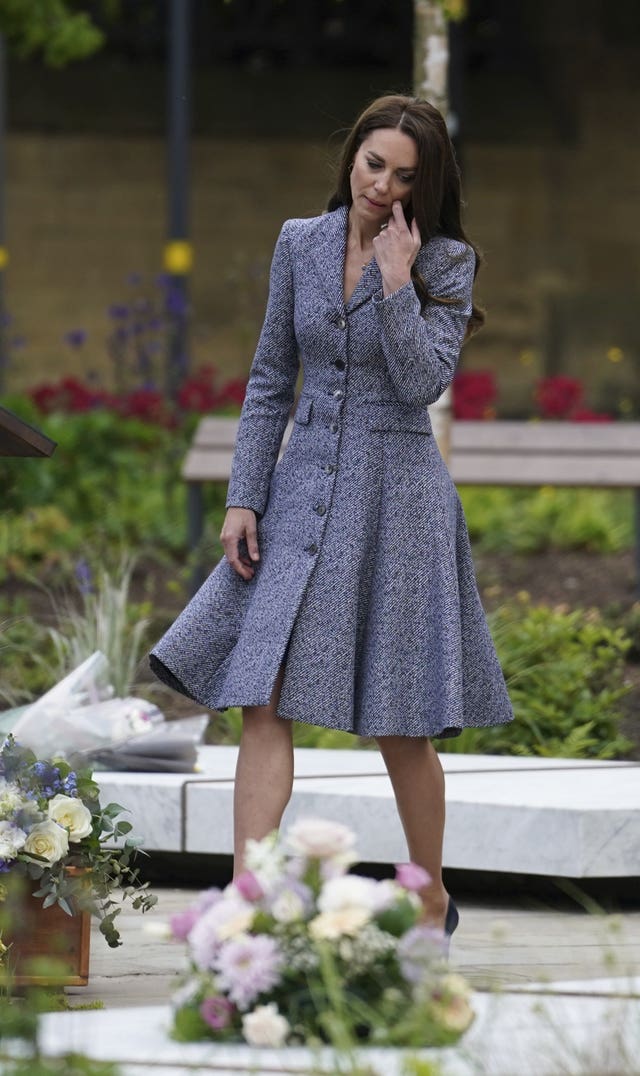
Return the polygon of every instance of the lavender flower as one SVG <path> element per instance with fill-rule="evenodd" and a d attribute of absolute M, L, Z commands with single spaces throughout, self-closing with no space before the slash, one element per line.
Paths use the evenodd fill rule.
<path fill-rule="evenodd" d="M 259 995 L 271 989 L 280 982 L 280 971 L 282 964 L 282 955 L 277 942 L 273 937 L 266 935 L 245 935 L 227 942 L 221 948 L 215 961 L 220 987 L 226 991 L 233 1002 L 242 1010 L 246 1010 Z"/>
<path fill-rule="evenodd" d="M 66 333 L 63 339 L 66 344 L 75 349 L 80 348 L 84 343 L 87 337 L 87 332 L 83 329 L 74 329 Z"/>

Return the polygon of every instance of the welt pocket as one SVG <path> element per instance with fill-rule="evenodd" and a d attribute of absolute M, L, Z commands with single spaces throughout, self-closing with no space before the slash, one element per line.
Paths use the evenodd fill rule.
<path fill-rule="evenodd" d="M 301 396 L 296 410 L 294 416 L 294 422 L 300 424 L 306 425 L 310 422 L 312 410 L 313 402 L 312 398 L 307 396 Z"/>

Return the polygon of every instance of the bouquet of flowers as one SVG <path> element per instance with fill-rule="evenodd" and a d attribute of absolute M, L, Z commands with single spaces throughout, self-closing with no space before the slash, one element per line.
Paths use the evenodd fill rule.
<path fill-rule="evenodd" d="M 474 1020 L 467 981 L 447 968 L 445 935 L 420 922 L 421 902 L 416 892 L 430 881 L 425 871 L 413 863 L 397 866 L 395 879 L 375 880 L 346 872 L 356 860 L 353 832 L 341 824 L 308 817 L 293 824 L 283 838 L 274 833 L 261 841 L 248 841 L 245 871 L 223 890 L 211 888 L 194 904 L 171 918 L 171 936 L 187 943 L 189 967 L 173 1000 L 175 1037 L 183 1041 L 206 1039 L 246 1042 L 253 1046 L 318 1045 L 328 1042 L 340 1048 L 361 1044 L 403 1047 L 441 1046 L 455 1043 Z"/>
<path fill-rule="evenodd" d="M 122 944 L 115 922 L 123 900 L 130 900 L 134 908 L 146 911 L 155 904 L 157 898 L 148 892 L 148 883 L 141 883 L 133 863 L 138 850 L 139 839 L 131 837 L 132 824 L 118 819 L 124 809 L 117 804 L 99 805 L 99 790 L 89 771 L 76 771 L 63 759 L 39 760 L 31 750 L 18 744 L 11 734 L 0 747 L 0 902 L 6 894 L 10 882 L 16 874 L 26 880 L 35 898 L 41 898 L 44 909 L 57 903 L 70 915 L 76 909 L 88 911 L 100 919 L 100 929 L 111 948 Z"/>

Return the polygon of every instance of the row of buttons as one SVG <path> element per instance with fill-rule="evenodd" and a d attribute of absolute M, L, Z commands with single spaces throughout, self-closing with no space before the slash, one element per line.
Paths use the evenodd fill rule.
<path fill-rule="evenodd" d="M 326 475 L 330 476 L 336 473 L 336 465 L 329 463 L 321 465 L 321 471 Z M 327 513 L 327 506 L 323 503 L 318 503 L 314 508 L 315 513 L 322 518 Z M 332 361 L 337 370 L 341 372 L 346 369 L 346 361 L 339 357 Z M 317 542 L 313 542 L 304 548 L 312 556 L 318 553 L 319 548 Z M 334 390 L 330 394 L 338 401 L 344 400 L 344 389 L 339 388 Z M 339 423 L 334 421 L 329 424 L 329 429 L 332 434 L 337 434 L 340 429 Z M 338 327 L 342 330 L 346 330 L 347 324 L 345 317 L 340 317 L 337 322 Z"/>

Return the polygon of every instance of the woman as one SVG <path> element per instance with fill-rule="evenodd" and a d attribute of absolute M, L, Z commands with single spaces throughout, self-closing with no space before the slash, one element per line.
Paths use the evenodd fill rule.
<path fill-rule="evenodd" d="M 513 714 L 476 588 L 467 531 L 457 494 L 434 441 L 427 407 L 450 385 L 464 337 L 483 320 L 471 301 L 478 259 L 461 226 L 459 173 L 441 113 L 424 101 L 396 95 L 377 99 L 359 118 L 345 144 L 336 190 L 323 216 L 285 222 L 274 250 L 267 311 L 249 381 L 237 438 L 222 535 L 225 557 L 153 651 L 150 662 L 158 677 L 209 708 L 243 707 L 243 728 L 236 773 L 234 817 L 236 870 L 241 870 L 246 839 L 260 838 L 278 826 L 291 793 L 293 776 L 292 719 L 376 738 L 388 769 L 412 860 L 426 869 L 433 880 L 422 892 L 425 920 L 452 933 L 458 915 L 443 885 L 441 865 L 444 818 L 444 777 L 430 738 L 457 735 L 463 728 L 508 722 Z M 284 456 L 276 463 L 301 361 L 305 379 Z"/>

